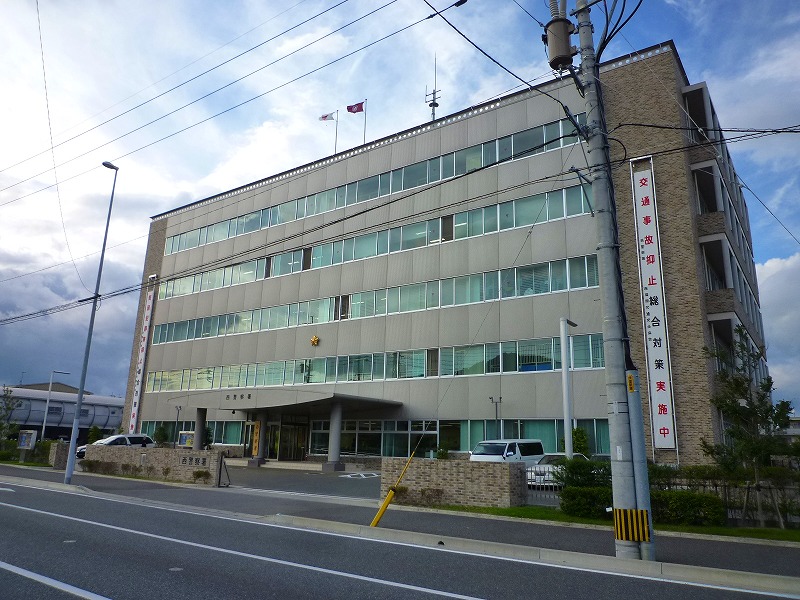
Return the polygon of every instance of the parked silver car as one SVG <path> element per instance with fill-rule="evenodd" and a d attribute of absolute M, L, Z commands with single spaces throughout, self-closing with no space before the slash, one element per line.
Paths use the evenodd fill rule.
<path fill-rule="evenodd" d="M 140 434 L 120 434 L 118 435 L 113 435 L 103 439 L 94 442 L 93 445 L 124 446 L 155 447 L 155 443 L 153 439 L 146 435 Z M 84 459 L 87 445 L 82 445 L 76 449 L 76 457 L 80 459 Z"/>

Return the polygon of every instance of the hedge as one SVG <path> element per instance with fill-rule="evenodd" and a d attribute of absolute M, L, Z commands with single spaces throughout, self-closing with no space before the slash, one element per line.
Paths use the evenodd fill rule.
<path fill-rule="evenodd" d="M 725 525 L 727 518 L 723 501 L 715 495 L 684 490 L 671 490 L 665 491 L 651 490 L 651 506 L 653 522 L 657 524 L 704 525 Z"/>
<path fill-rule="evenodd" d="M 611 519 L 613 514 L 605 510 L 613 504 L 612 491 L 611 487 L 566 487 L 561 490 L 560 497 L 560 509 L 566 514 L 584 518 Z"/>

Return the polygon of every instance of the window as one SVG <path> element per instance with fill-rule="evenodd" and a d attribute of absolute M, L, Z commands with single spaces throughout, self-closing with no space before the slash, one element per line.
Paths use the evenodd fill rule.
<path fill-rule="evenodd" d="M 586 264 L 585 257 L 569 258 L 569 285 L 570 289 L 586 287 L 587 283 Z"/>
<path fill-rule="evenodd" d="M 331 265 L 332 264 L 333 244 L 330 243 L 312 247 L 311 268 L 318 268 Z"/>
<path fill-rule="evenodd" d="M 407 166 L 403 170 L 403 189 L 407 189 L 423 185 L 427 183 L 428 169 L 428 161 L 423 161 L 421 162 Z"/>
<path fill-rule="evenodd" d="M 539 127 L 513 134 L 513 159 L 523 158 L 543 151 L 544 139 L 543 129 Z"/>
<path fill-rule="evenodd" d="M 587 368 L 592 366 L 591 361 L 591 353 L 590 336 L 588 335 L 572 336 L 572 364 L 573 368 Z"/>
<path fill-rule="evenodd" d="M 366 179 L 363 179 L 357 182 L 357 202 L 361 202 L 376 198 L 379 196 L 379 177 L 377 175 Z"/>
<path fill-rule="evenodd" d="M 353 252 L 353 258 L 356 259 L 371 257 L 376 255 L 377 245 L 377 233 L 372 233 L 364 235 L 355 238 Z"/>
<path fill-rule="evenodd" d="M 454 356 L 453 360 L 454 366 L 454 375 L 475 375 L 484 373 L 484 345 L 471 346 L 457 347 L 453 349 Z"/>
<path fill-rule="evenodd" d="M 398 365 L 397 372 L 399 378 L 412 378 L 425 376 L 425 350 L 414 351 L 398 352 Z"/>
<path fill-rule="evenodd" d="M 403 312 L 426 309 L 426 284 L 420 284 L 408 285 L 400 287 L 400 302 L 399 311 Z"/>
<path fill-rule="evenodd" d="M 372 380 L 372 354 L 365 354 L 363 355 L 353 355 L 349 357 L 349 362 L 348 381 Z"/>
<path fill-rule="evenodd" d="M 532 371 L 553 370 L 552 339 L 541 339 L 535 340 L 520 341 L 518 344 L 518 351 L 519 371 Z"/>
<path fill-rule="evenodd" d="M 567 289 L 567 283 L 566 260 L 560 260 L 558 261 L 554 261 L 550 263 L 551 287 L 551 291 L 557 291 Z"/>
<path fill-rule="evenodd" d="M 402 226 L 402 249 L 405 250 L 422 247 L 426 246 L 427 236 L 427 222 L 420 222 Z"/>

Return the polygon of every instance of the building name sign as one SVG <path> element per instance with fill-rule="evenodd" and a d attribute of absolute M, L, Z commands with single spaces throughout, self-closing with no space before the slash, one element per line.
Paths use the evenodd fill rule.
<path fill-rule="evenodd" d="M 653 443 L 656 449 L 674 449 L 676 445 L 673 392 L 667 328 L 666 303 L 664 294 L 662 260 L 660 244 L 655 191 L 652 173 L 652 162 L 649 169 L 634 171 L 631 163 L 634 208 L 639 257 L 639 269 L 647 367 L 646 367 Z"/>
<path fill-rule="evenodd" d="M 129 433 L 131 434 L 136 432 L 139 405 L 144 381 L 144 370 L 153 306 L 155 286 L 150 286 L 147 293 L 146 300 L 146 304 L 143 316 L 142 330 L 138 342 L 138 352 L 133 394 L 129 424 Z"/>

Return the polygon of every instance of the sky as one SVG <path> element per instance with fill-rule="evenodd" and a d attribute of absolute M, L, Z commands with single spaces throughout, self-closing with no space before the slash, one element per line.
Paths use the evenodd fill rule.
<path fill-rule="evenodd" d="M 0 320 L 90 297 L 93 293 L 114 172 L 100 166 L 106 160 L 119 167 L 100 290 L 102 294 L 140 283 L 151 216 L 332 154 L 363 143 L 364 115 L 347 114 L 345 106 L 367 100 L 366 140 L 377 139 L 430 120 L 425 93 L 440 89 L 437 117 L 453 113 L 515 89 L 520 82 L 477 51 L 440 18 L 424 19 L 433 12 L 424 0 L 287 0 L 281 3 L 250 0 L 93 1 L 11 0 L 0 3 L 0 84 Z M 691 83 L 706 82 L 723 127 L 771 129 L 796 125 L 800 82 L 794 70 L 800 56 L 800 3 L 771 0 L 647 0 L 613 40 L 601 58 L 606 60 L 673 39 Z M 800 167 L 800 136 L 788 132 L 729 144 L 739 177 L 746 184 L 770 370 L 776 385 L 775 397 L 800 405 L 800 247 L 800 216 L 796 210 Z M 550 78 L 539 23 L 550 20 L 547 0 L 471 0 L 444 13 L 454 26 L 516 76 L 535 84 Z M 70 372 L 54 379 L 78 387 L 90 314 L 88 301 L 79 308 L 0 326 L 0 384 L 47 382 L 53 369 Z M 138 293 L 102 300 L 96 316 L 85 389 L 98 394 L 125 396 Z M 597 37 L 602 30 L 603 14 L 598 6 L 591 11 Z M 318 121 L 320 115 L 339 110 L 339 124 Z M 453 1 L 429 0 L 440 11 Z"/>

